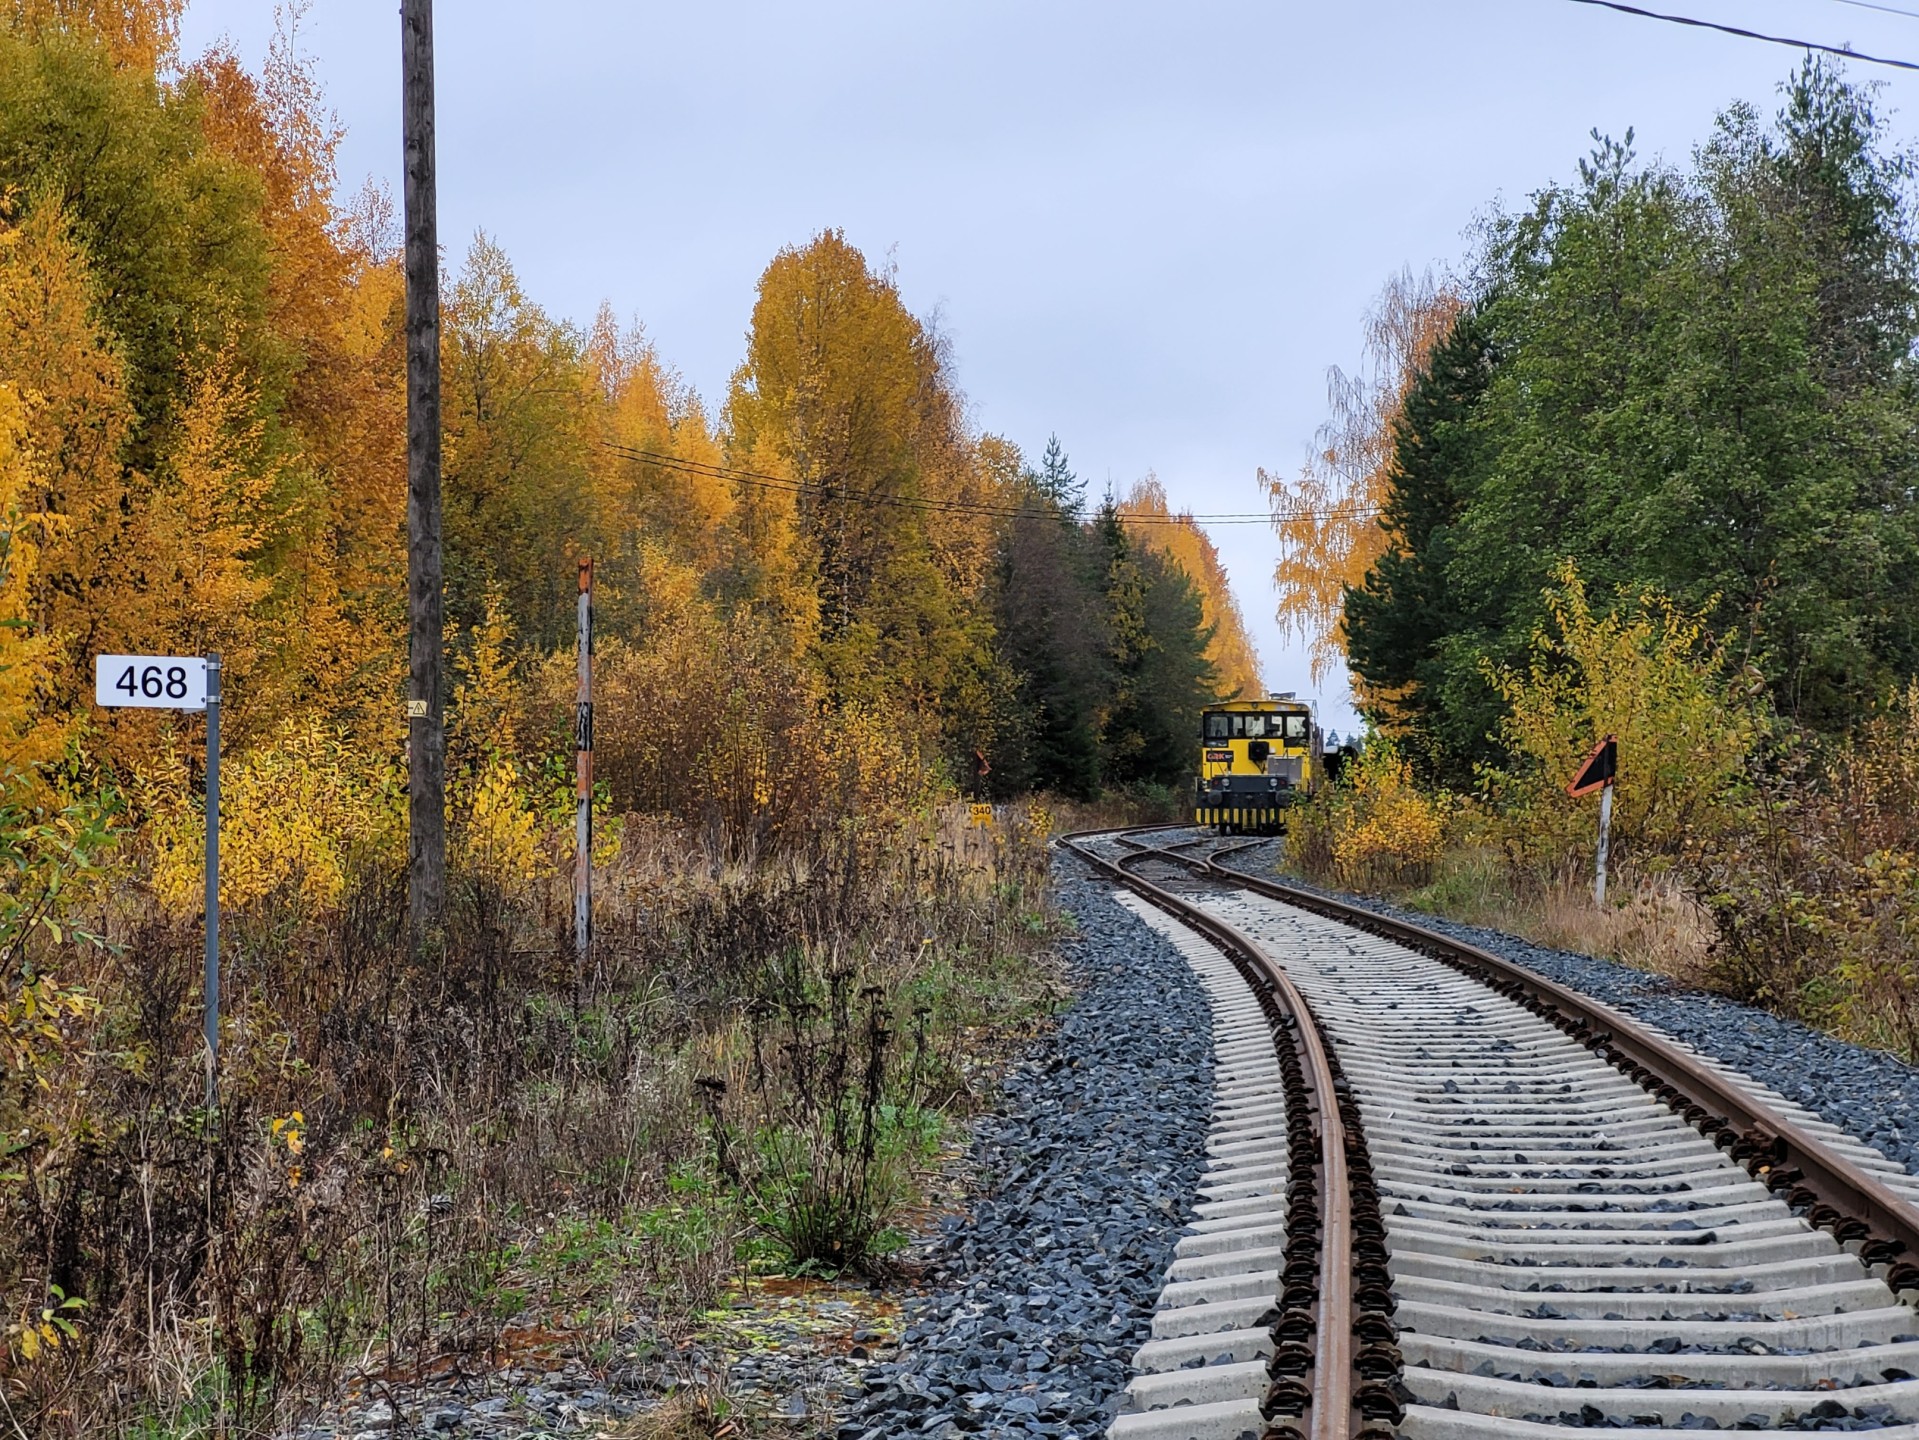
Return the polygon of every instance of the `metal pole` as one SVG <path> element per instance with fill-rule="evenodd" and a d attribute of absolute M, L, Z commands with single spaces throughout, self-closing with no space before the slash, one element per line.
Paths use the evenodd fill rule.
<path fill-rule="evenodd" d="M 1610 826 L 1613 806 L 1613 783 L 1609 781 L 1602 788 L 1601 795 L 1595 884 L 1594 889 L 1596 905 L 1603 910 L 1606 902 L 1607 874 Z"/>
<path fill-rule="evenodd" d="M 218 654 L 206 657 L 206 746 L 205 865 L 205 1005 L 206 1081 L 205 1106 L 210 1113 L 216 1109 L 219 1057 L 220 971 L 219 942 L 219 880 L 220 720 L 222 663 Z"/>
<path fill-rule="evenodd" d="M 575 937 L 576 954 L 582 974 L 591 942 L 593 738 L 593 667 L 592 560 L 584 557 L 578 564 L 578 698 L 576 714 L 576 822 Z"/>
<path fill-rule="evenodd" d="M 409 916 L 416 945 L 442 926 L 446 893 L 445 828 L 445 743 L 442 687 L 443 643 L 439 258 L 437 238 L 431 0 L 402 0 L 409 576 Z"/>

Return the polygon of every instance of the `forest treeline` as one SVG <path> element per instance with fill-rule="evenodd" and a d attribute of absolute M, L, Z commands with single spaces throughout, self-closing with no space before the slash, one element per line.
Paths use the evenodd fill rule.
<path fill-rule="evenodd" d="M 479 234 L 447 276 L 443 349 L 447 614 L 458 670 L 488 633 L 520 684 L 539 689 L 542 656 L 571 644 L 575 561 L 595 558 L 614 806 L 702 821 L 699 784 L 643 759 L 668 753 L 693 772 L 716 713 L 763 732 L 776 787 L 792 715 L 860 710 L 957 783 L 984 769 L 994 794 L 1172 782 L 1187 765 L 1182 738 L 1203 698 L 1258 688 L 1254 661 L 1216 554 L 1149 479 L 1131 496 L 1087 502 L 1057 445 L 1035 466 L 1008 440 L 971 431 L 945 339 L 903 305 L 895 279 L 832 230 L 779 253 L 760 278 L 744 357 L 716 407 L 693 392 L 643 334 L 605 310 L 584 327 L 549 314 L 527 295 L 501 247 Z M 233 743 L 242 752 L 313 716 L 365 749 L 398 754 L 404 628 L 402 290 L 390 203 L 379 190 L 336 196 L 334 122 L 287 36 L 257 76 L 220 51 L 186 63 L 172 51 L 179 0 L 100 6 L 16 0 L 0 37 L 0 401 L 6 408 L 10 613 L 4 639 L 38 678 L 0 726 L 1 759 L 15 770 L 74 753 L 118 773 L 151 760 L 166 719 L 91 713 L 89 658 L 97 652 L 223 654 Z"/>
<path fill-rule="evenodd" d="M 1348 533 L 1290 562 L 1331 575 L 1338 631 L 1368 713 L 1429 779 L 1470 791 L 1478 765 L 1503 760 L 1496 670 L 1524 662 L 1557 567 L 1570 559 L 1596 597 L 1653 589 L 1703 618 L 1732 665 L 1753 667 L 1778 713 L 1823 735 L 1845 734 L 1919 667 L 1919 501 L 1919 404 L 1912 362 L 1919 321 L 1909 155 L 1892 146 L 1871 94 L 1814 59 L 1784 88 L 1784 105 L 1769 124 L 1749 105 L 1729 107 L 1686 164 L 1640 160 L 1631 143 L 1599 138 L 1573 183 L 1543 188 L 1522 211 L 1493 215 L 1455 283 L 1402 277 L 1386 295 L 1371 332 L 1382 367 L 1360 430 L 1376 442 L 1350 475 Z"/>
<path fill-rule="evenodd" d="M 443 928 L 407 931 L 404 293 L 391 204 L 379 189 L 337 193 L 337 128 L 289 33 L 254 74 L 229 53 L 179 54 L 180 0 L 0 0 L 0 1407 L 33 1436 L 287 1434 L 345 1390 L 499 1360 L 512 1334 L 643 1377 L 680 1353 L 749 1270 L 875 1276 L 953 1115 L 979 1103 L 980 1054 L 1042 1022 L 1059 1001 L 1047 843 L 1058 802 L 1160 797 L 1185 778 L 1197 708 L 1260 682 L 1218 555 L 1150 475 L 1122 496 L 1087 497 L 1057 439 L 1036 458 L 970 425 L 949 344 L 838 230 L 795 239 L 760 274 L 743 356 L 722 396 L 697 395 L 634 324 L 557 318 L 530 297 L 500 245 L 478 234 L 445 264 L 442 355 L 448 679 L 449 896 Z M 202 1030 L 203 721 L 92 705 L 97 653 L 222 655 L 221 1064 L 210 1110 Z M 581 955 L 571 930 L 575 580 L 584 556 L 596 571 L 595 940 Z M 667 1435 L 701 1402 L 708 1434 L 736 1402 L 706 1382 L 633 1396 Z M 1000 799 L 988 825 L 958 802 Z"/>
<path fill-rule="evenodd" d="M 1873 94 L 1822 58 L 1807 57 L 1771 118 L 1733 104 L 1685 161 L 1648 161 L 1598 133 L 1576 176 L 1484 221 L 1473 253 L 1449 278 L 1406 271 L 1389 283 L 1367 326 L 1368 365 L 1332 384 L 1333 415 L 1299 481 L 1266 477 L 1279 513 L 1314 510 L 1312 523 L 1281 526 L 1283 615 L 1349 665 L 1374 742 L 1352 778 L 1296 831 L 1295 862 L 1346 883 L 1414 886 L 1434 905 L 1665 967 L 1730 993 L 1919 1056 L 1919 605 L 1919 387 L 1919 248 L 1912 153 L 1895 144 Z M 1619 737 L 1614 884 L 1606 910 L 1592 904 L 1593 804 L 1562 793 L 1582 758 L 1605 735 Z"/>

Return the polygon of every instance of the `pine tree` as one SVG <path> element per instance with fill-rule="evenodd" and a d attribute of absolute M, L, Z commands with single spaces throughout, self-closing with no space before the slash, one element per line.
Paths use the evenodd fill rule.
<path fill-rule="evenodd" d="M 1110 497 L 1093 524 L 1106 562 L 1105 599 L 1109 621 L 1108 660 L 1113 679 L 1112 700 L 1102 735 L 1103 774 L 1110 783 L 1178 786 L 1191 772 L 1198 715 L 1217 698 L 1216 674 L 1205 654 L 1212 637 L 1204 623 L 1202 602 L 1182 570 L 1130 540 Z"/>
<path fill-rule="evenodd" d="M 994 780 L 1007 790 L 1042 789 L 1081 799 L 1091 799 L 1100 789 L 1103 703 L 1111 681 L 1106 657 L 1108 622 L 1102 592 L 1103 570 L 1098 549 L 1086 530 L 1061 507 L 1037 475 L 1015 518 L 1009 521 L 1003 543 L 995 609 L 1001 657 L 1015 676 L 1020 723 L 995 762 Z"/>

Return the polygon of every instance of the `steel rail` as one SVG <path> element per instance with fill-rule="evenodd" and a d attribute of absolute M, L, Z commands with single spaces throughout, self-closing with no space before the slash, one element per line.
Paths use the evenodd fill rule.
<path fill-rule="evenodd" d="M 1285 1029 L 1299 1050 L 1312 1108 L 1311 1125 L 1318 1138 L 1317 1194 L 1319 1225 L 1317 1284 L 1312 1316 L 1314 1336 L 1309 1397 L 1305 1404 L 1303 1434 L 1311 1440 L 1352 1440 L 1364 1424 L 1355 1407 L 1353 1352 L 1353 1243 L 1345 1129 L 1336 1092 L 1333 1065 L 1307 1003 L 1289 975 L 1247 935 L 1180 896 L 1124 868 L 1126 862 L 1107 859 L 1082 842 L 1099 837 L 1119 837 L 1187 827 L 1174 825 L 1081 831 L 1059 837 L 1061 844 L 1087 863 L 1206 937 L 1231 959 L 1259 993 L 1267 996 L 1292 1023 Z M 1163 853 L 1148 845 L 1142 851 L 1147 856 Z"/>
<path fill-rule="evenodd" d="M 1868 1264 L 1888 1263 L 1887 1282 L 1894 1291 L 1919 1289 L 1919 1211 L 1884 1183 L 1856 1167 L 1817 1136 L 1624 1013 L 1470 943 L 1326 895 L 1222 866 L 1219 858 L 1248 846 L 1231 846 L 1205 857 L 1185 856 L 1165 847 L 1141 845 L 1137 852 L 1392 940 L 1450 965 L 1540 1015 L 1588 1047 L 1666 1103 L 1739 1161 L 1760 1181 L 1860 1255 Z"/>

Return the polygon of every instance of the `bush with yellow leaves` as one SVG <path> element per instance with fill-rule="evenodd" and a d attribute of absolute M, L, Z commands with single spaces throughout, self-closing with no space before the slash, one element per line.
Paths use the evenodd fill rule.
<path fill-rule="evenodd" d="M 550 858 L 542 853 L 540 821 L 530 789 L 523 781 L 519 765 L 510 757 L 496 751 L 488 754 L 468 783 L 464 784 L 465 813 L 453 833 L 455 866 L 471 878 L 507 894 L 518 893 L 551 870 Z"/>
<path fill-rule="evenodd" d="M 285 723 L 269 741 L 223 762 L 220 831 L 222 904 L 238 907 L 275 895 L 313 912 L 338 902 L 358 868 L 380 856 L 404 853 L 405 787 L 403 772 L 392 760 L 356 748 L 342 731 L 310 719 Z M 194 912 L 202 897 L 204 853 L 204 798 L 194 794 L 184 755 L 171 749 L 138 776 L 135 792 L 150 821 L 144 832 L 151 852 L 152 887 L 163 906 L 179 915 Z"/>
<path fill-rule="evenodd" d="M 931 805 L 939 786 L 909 714 L 894 708 L 826 704 L 804 666 L 780 652 L 777 637 L 746 620 L 724 623 L 691 609 L 662 619 L 643 647 L 608 640 L 598 653 L 595 739 L 598 770 L 609 779 L 614 811 L 661 817 L 702 835 L 709 849 L 733 858 L 803 845 L 816 828 L 826 824 L 880 834 Z M 536 673 L 527 710 L 516 721 L 521 736 L 570 736 L 576 679 L 570 655 L 555 654 Z"/>
<path fill-rule="evenodd" d="M 51 713 L 42 702 L 61 656 L 61 647 L 29 618 L 30 600 L 37 571 L 39 550 L 36 540 L 59 528 L 63 518 L 38 509 L 28 510 L 27 501 L 41 485 L 26 438 L 27 405 L 13 385 L 0 380 L 0 761 L 14 785 L 24 786 L 37 777 L 36 768 L 62 753 L 73 731 L 72 721 Z"/>
<path fill-rule="evenodd" d="M 79 1339 L 79 1317 L 87 1302 L 82 1297 L 68 1295 L 57 1285 L 49 1285 L 47 1299 L 29 1307 L 5 1328 L 6 1350 L 29 1363 L 59 1349 L 63 1343 Z"/>
<path fill-rule="evenodd" d="M 1536 630 L 1525 669 L 1489 667 L 1489 676 L 1509 707 L 1500 735 L 1511 763 L 1481 770 L 1487 838 L 1516 862 L 1547 871 L 1590 864 L 1594 824 L 1592 802 L 1571 800 L 1563 791 L 1591 747 L 1608 734 L 1618 739 L 1618 769 L 1612 839 L 1619 858 L 1655 865 L 1725 829 L 1734 820 L 1746 766 L 1760 728 L 1751 699 L 1761 681 L 1736 688 L 1726 682 L 1723 654 L 1708 640 L 1702 612 L 1687 612 L 1655 591 L 1621 592 L 1607 614 L 1596 614 L 1576 567 L 1569 560 L 1556 569 L 1554 585 L 1543 593 L 1550 620 Z"/>
<path fill-rule="evenodd" d="M 1288 854 L 1294 867 L 1312 876 L 1355 889 L 1424 883 L 1444 848 L 1452 803 L 1449 796 L 1421 791 L 1414 779 L 1412 768 L 1389 737 L 1372 734 L 1358 757 L 1349 763 L 1339 785 L 1321 792 L 1311 804 L 1290 811 Z"/>

